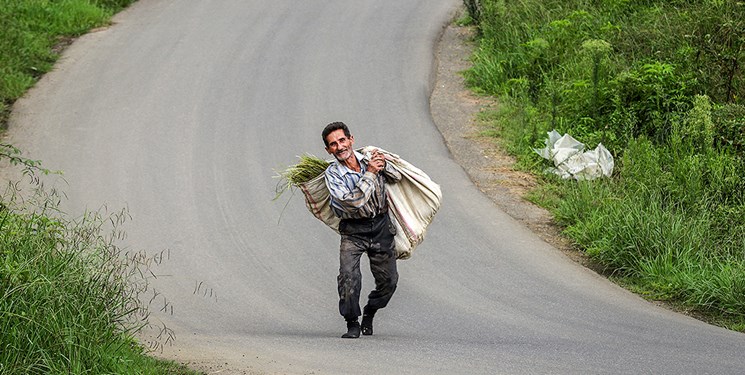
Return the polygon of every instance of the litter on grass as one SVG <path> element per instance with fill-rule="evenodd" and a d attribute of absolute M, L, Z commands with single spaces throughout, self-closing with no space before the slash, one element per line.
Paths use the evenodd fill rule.
<path fill-rule="evenodd" d="M 610 152 L 600 143 L 594 150 L 585 151 L 585 145 L 568 134 L 560 135 L 556 130 L 552 130 L 545 141 L 546 147 L 542 149 L 534 149 L 534 151 L 544 158 L 553 162 L 555 167 L 546 169 L 548 172 L 556 174 L 565 179 L 573 178 L 577 180 L 592 180 L 603 176 L 610 177 L 614 167 L 614 161 Z"/>

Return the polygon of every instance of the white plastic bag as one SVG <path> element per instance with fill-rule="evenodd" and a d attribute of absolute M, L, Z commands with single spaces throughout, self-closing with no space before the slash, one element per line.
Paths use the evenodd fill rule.
<path fill-rule="evenodd" d="M 585 145 L 575 139 L 570 134 L 561 135 L 553 129 L 548 135 L 548 139 L 545 141 L 546 147 L 542 149 L 534 149 L 534 151 L 546 159 L 553 161 L 555 168 L 550 168 L 549 171 L 558 175 L 565 179 L 572 178 L 579 180 L 591 180 L 602 176 L 610 177 L 614 167 L 614 161 L 612 155 L 601 143 L 593 150 L 585 152 Z"/>
<path fill-rule="evenodd" d="M 373 146 L 367 146 L 357 151 L 364 154 L 373 149 L 377 149 L 385 155 L 387 162 L 402 174 L 402 178 L 399 182 L 386 185 L 390 217 L 397 230 L 395 241 L 396 254 L 398 259 L 409 259 L 413 251 L 423 240 L 426 230 L 440 207 L 442 196 L 440 186 L 434 182 L 421 170 L 402 159 L 397 155 Z M 333 212 L 330 205 L 330 195 L 325 182 L 325 174 L 321 175 L 299 186 L 304 195 L 306 206 L 313 215 L 338 233 L 338 227 L 340 220 Z"/>

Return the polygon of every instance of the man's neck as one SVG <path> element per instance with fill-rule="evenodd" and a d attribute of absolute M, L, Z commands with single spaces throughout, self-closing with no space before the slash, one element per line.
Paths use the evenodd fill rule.
<path fill-rule="evenodd" d="M 356 154 L 353 152 L 351 156 L 347 159 L 339 162 L 347 167 L 347 168 L 356 172 L 360 172 L 361 170 L 361 165 L 357 159 Z"/>

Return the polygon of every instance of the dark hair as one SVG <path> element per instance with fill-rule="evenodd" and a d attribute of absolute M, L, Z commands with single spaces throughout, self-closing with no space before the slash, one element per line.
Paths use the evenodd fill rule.
<path fill-rule="evenodd" d="M 346 124 L 342 122 L 332 122 L 327 125 L 324 129 L 322 133 L 322 138 L 326 147 L 328 147 L 327 136 L 331 133 L 335 131 L 340 129 L 344 131 L 345 136 L 349 138 L 351 134 Z"/>

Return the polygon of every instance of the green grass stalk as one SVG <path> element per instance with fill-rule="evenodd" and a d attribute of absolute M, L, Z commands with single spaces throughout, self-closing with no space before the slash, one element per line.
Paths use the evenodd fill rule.
<path fill-rule="evenodd" d="M 275 178 L 279 179 L 276 190 L 275 200 L 279 198 L 285 191 L 294 189 L 300 185 L 313 179 L 324 173 L 330 163 L 313 155 L 307 154 L 298 157 L 298 163 L 289 166 L 277 172 Z"/>

